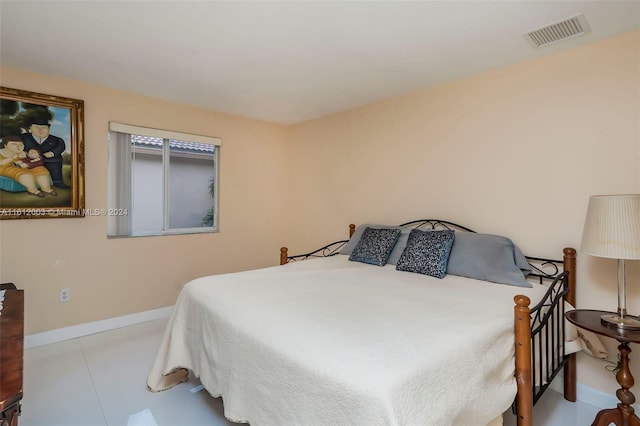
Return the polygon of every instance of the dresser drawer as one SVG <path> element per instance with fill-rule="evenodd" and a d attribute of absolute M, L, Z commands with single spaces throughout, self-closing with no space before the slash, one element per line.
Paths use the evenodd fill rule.
<path fill-rule="evenodd" d="M 5 289 L 4 294 L 3 308 L 0 312 L 0 426 L 16 426 L 18 416 L 20 412 L 20 402 L 22 398 L 24 337 L 24 290 L 10 289 Z"/>

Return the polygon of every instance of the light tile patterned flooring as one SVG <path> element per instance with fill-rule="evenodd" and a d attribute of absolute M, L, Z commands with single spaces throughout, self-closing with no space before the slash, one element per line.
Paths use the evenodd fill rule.
<path fill-rule="evenodd" d="M 199 381 L 193 379 L 164 392 L 156 393 L 149 392 L 146 387 L 146 377 L 160 342 L 167 319 L 163 319 L 58 343 L 25 350 L 23 414 L 20 418 L 20 426 L 126 426 L 130 415 L 146 409 L 150 410 L 159 426 L 222 426 L 235 425 L 224 418 L 221 398 L 211 398 L 205 390 L 193 394 L 190 390 L 199 385 Z M 569 404 L 558 394 L 549 390 L 534 408 L 535 426 L 581 426 L 590 424 L 599 409 L 583 403 Z M 505 426 L 516 426 L 515 418 L 508 412 L 504 419 Z"/>

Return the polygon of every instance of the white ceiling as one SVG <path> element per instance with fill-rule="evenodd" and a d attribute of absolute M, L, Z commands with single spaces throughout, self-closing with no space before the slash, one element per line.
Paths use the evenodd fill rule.
<path fill-rule="evenodd" d="M 447 81 L 483 72 L 509 64 L 524 61 L 640 28 L 640 1 L 436 1 L 408 2 L 390 1 L 362 2 L 306 1 L 292 2 L 91 1 L 2 1 L 0 5 L 0 64 L 60 76 L 211 109 L 286 124 L 296 123 Z M 592 30 L 591 34 L 539 49 L 532 48 L 521 35 L 526 31 L 578 14 L 583 12 Z"/>

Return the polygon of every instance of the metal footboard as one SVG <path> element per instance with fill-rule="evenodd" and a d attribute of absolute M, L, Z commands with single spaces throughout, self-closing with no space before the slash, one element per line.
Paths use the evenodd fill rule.
<path fill-rule="evenodd" d="M 565 311 L 564 297 L 568 292 L 568 278 L 569 272 L 563 272 L 555 277 L 544 297 L 538 304 L 531 309 L 531 344 L 533 403 L 535 404 L 553 380 L 568 361 L 565 349 L 565 338 L 566 334 L 564 317 Z"/>

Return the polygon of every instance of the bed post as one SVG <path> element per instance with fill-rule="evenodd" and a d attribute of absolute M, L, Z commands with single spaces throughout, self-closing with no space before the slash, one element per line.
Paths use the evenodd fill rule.
<path fill-rule="evenodd" d="M 280 250 L 280 265 L 283 265 L 287 263 L 288 251 L 287 247 L 282 247 Z"/>
<path fill-rule="evenodd" d="M 353 235 L 355 231 L 356 226 L 354 225 L 356 224 L 350 224 L 349 227 L 349 237 L 350 239 Z"/>
<path fill-rule="evenodd" d="M 517 426 L 533 426 L 533 394 L 532 381 L 531 358 L 531 337 L 530 300 L 527 296 L 518 295 L 514 297 L 515 304 L 514 311 L 515 343 L 515 358 L 516 370 L 515 374 L 517 386 L 516 408 L 517 414 Z"/>
<path fill-rule="evenodd" d="M 564 256 L 564 270 L 569 271 L 568 282 L 568 292 L 565 296 L 565 300 L 573 306 L 576 307 L 576 250 L 572 248 L 566 248 L 563 250 Z M 575 402 L 577 398 L 576 391 L 576 353 L 570 355 L 568 360 L 564 367 L 564 398 L 569 401 Z"/>

